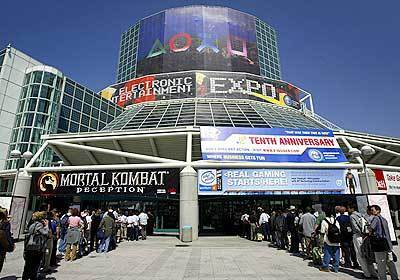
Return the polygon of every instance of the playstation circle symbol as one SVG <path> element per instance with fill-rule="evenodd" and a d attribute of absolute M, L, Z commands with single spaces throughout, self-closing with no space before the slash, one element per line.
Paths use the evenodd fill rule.
<path fill-rule="evenodd" d="M 323 156 L 322 152 L 318 151 L 320 150 L 315 149 L 311 149 L 308 151 L 308 155 L 313 161 L 320 162 L 324 160 L 324 156 Z"/>

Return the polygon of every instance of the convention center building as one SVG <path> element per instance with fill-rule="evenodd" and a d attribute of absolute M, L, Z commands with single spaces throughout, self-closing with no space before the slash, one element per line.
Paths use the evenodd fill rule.
<path fill-rule="evenodd" d="M 394 242 L 394 230 L 399 227 L 398 211 L 400 204 L 400 139 L 345 130 L 319 115 L 314 110 L 312 94 L 281 78 L 277 32 L 271 26 L 255 16 L 229 8 L 208 6 L 188 6 L 166 10 L 139 20 L 121 36 L 116 83 L 96 94 L 66 77 L 56 69 L 36 62 L 23 71 L 14 124 L 10 131 L 9 147 L 2 172 L 2 195 L 0 202 L 9 200 L 10 211 L 16 218 L 13 227 L 16 235 L 21 233 L 27 214 L 46 202 L 57 208 L 77 207 L 87 209 L 110 207 L 122 209 L 151 209 L 155 216 L 155 231 L 159 233 L 182 233 L 182 227 L 191 227 L 193 240 L 202 234 L 236 234 L 241 211 L 260 206 L 266 209 L 313 206 L 319 212 L 324 205 L 357 203 L 362 210 L 369 204 L 380 204 L 390 224 Z M 36 121 L 46 115 L 50 121 Z M 45 106 L 40 98 L 47 99 Z"/>

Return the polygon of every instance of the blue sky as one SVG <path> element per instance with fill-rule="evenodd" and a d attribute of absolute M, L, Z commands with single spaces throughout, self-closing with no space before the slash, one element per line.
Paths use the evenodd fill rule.
<path fill-rule="evenodd" d="M 115 82 L 120 35 L 140 18 L 167 8 L 195 4 L 218 5 L 227 6 L 253 14 L 270 24 L 278 31 L 282 78 L 312 93 L 316 112 L 344 128 L 350 130 L 400 137 L 400 95 L 397 85 L 400 78 L 400 61 L 399 57 L 400 45 L 400 1 L 345 0 L 331 1 L 306 0 L 280 1 L 259 0 L 211 1 L 156 1 L 152 0 L 140 1 L 83 1 L 79 0 L 61 1 L 5 1 L 1 4 L 0 31 L 0 48 L 9 43 L 44 63 L 54 66 L 73 79 L 97 91 Z"/>

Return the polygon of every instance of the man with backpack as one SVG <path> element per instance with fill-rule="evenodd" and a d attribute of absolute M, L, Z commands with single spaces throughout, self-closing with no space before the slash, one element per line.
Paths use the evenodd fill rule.
<path fill-rule="evenodd" d="M 350 216 L 351 225 L 353 234 L 353 244 L 357 259 L 358 263 L 359 263 L 364 274 L 364 278 L 377 278 L 377 274 L 374 268 L 373 263 L 369 263 L 365 258 L 363 254 L 361 249 L 363 242 L 364 237 L 367 235 L 368 222 L 364 216 L 355 210 L 356 206 L 352 204 L 348 206 L 348 212 Z"/>
<path fill-rule="evenodd" d="M 350 216 L 345 213 L 347 209 L 343 206 L 339 206 L 339 216 L 335 219 L 339 222 L 341 235 L 341 248 L 345 263 L 344 262 L 344 267 L 349 268 L 360 268 L 357 261 L 352 239 L 353 239 L 353 233 L 351 223 Z"/>
<path fill-rule="evenodd" d="M 40 266 L 42 260 L 46 249 L 46 245 L 49 234 L 49 229 L 47 217 L 47 212 L 35 212 L 32 216 L 32 224 L 29 226 L 28 233 L 25 238 L 24 245 L 24 255 L 25 263 L 22 278 L 23 280 L 32 279 L 37 279 Z"/>
<path fill-rule="evenodd" d="M 333 266 L 333 270 L 336 274 L 339 270 L 340 254 L 340 227 L 339 222 L 335 219 L 333 211 L 330 209 L 325 210 L 326 218 L 322 221 L 321 226 L 321 234 L 324 234 L 324 246 L 323 250 L 324 254 L 322 264 L 320 271 L 326 272 L 330 272 L 329 265 L 332 258 L 334 261 Z"/>

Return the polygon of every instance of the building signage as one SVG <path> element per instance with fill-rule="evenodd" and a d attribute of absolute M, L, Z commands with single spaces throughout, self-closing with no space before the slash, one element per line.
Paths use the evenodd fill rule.
<path fill-rule="evenodd" d="M 381 192 L 386 193 L 389 195 L 400 195 L 400 172 L 397 172 L 385 171 L 377 169 L 378 170 L 374 170 L 375 175 L 377 183 L 378 190 Z"/>
<path fill-rule="evenodd" d="M 300 105 L 299 97 L 301 90 L 298 88 L 286 82 L 274 80 L 259 76 L 250 74 L 227 72 L 199 71 L 188 71 L 165 74 L 149 75 L 110 86 L 100 92 L 101 96 L 117 104 L 122 107 L 144 102 L 175 99 L 200 97 L 207 98 L 242 99 L 249 99 L 259 101 L 272 103 L 283 106 L 299 109 Z"/>
<path fill-rule="evenodd" d="M 142 195 L 157 195 L 176 194 L 179 190 L 179 169 L 157 169 L 155 170 L 119 170 L 97 171 L 89 171 L 75 172 L 71 171 L 65 172 L 52 172 L 34 173 L 32 182 L 35 193 L 39 195 L 50 195 L 65 194 L 70 195 L 93 194 L 119 194 L 124 195 L 129 194 L 141 196 Z"/>
<path fill-rule="evenodd" d="M 237 161 L 274 162 L 304 162 L 329 163 L 348 162 L 335 138 L 332 131 L 328 130 L 308 129 L 264 128 L 245 128 L 211 127 L 201 127 L 201 141 L 202 159 L 207 160 Z"/>
<path fill-rule="evenodd" d="M 276 194 L 352 194 L 361 193 L 359 178 L 356 170 L 332 169 L 334 170 L 323 169 L 228 169 L 218 170 L 214 169 L 201 169 L 198 174 L 198 189 L 199 195 L 253 195 Z"/>
<path fill-rule="evenodd" d="M 141 76 L 156 73 L 167 73 L 173 71 L 180 71 L 196 69 L 201 70 L 210 69 L 218 71 L 240 71 L 259 74 L 260 72 L 256 34 L 255 17 L 237 11 L 218 7 L 204 7 L 200 9 L 196 7 L 185 7 L 183 8 L 169 9 L 165 11 L 141 20 L 139 30 L 140 35 L 137 50 L 136 75 Z"/>

